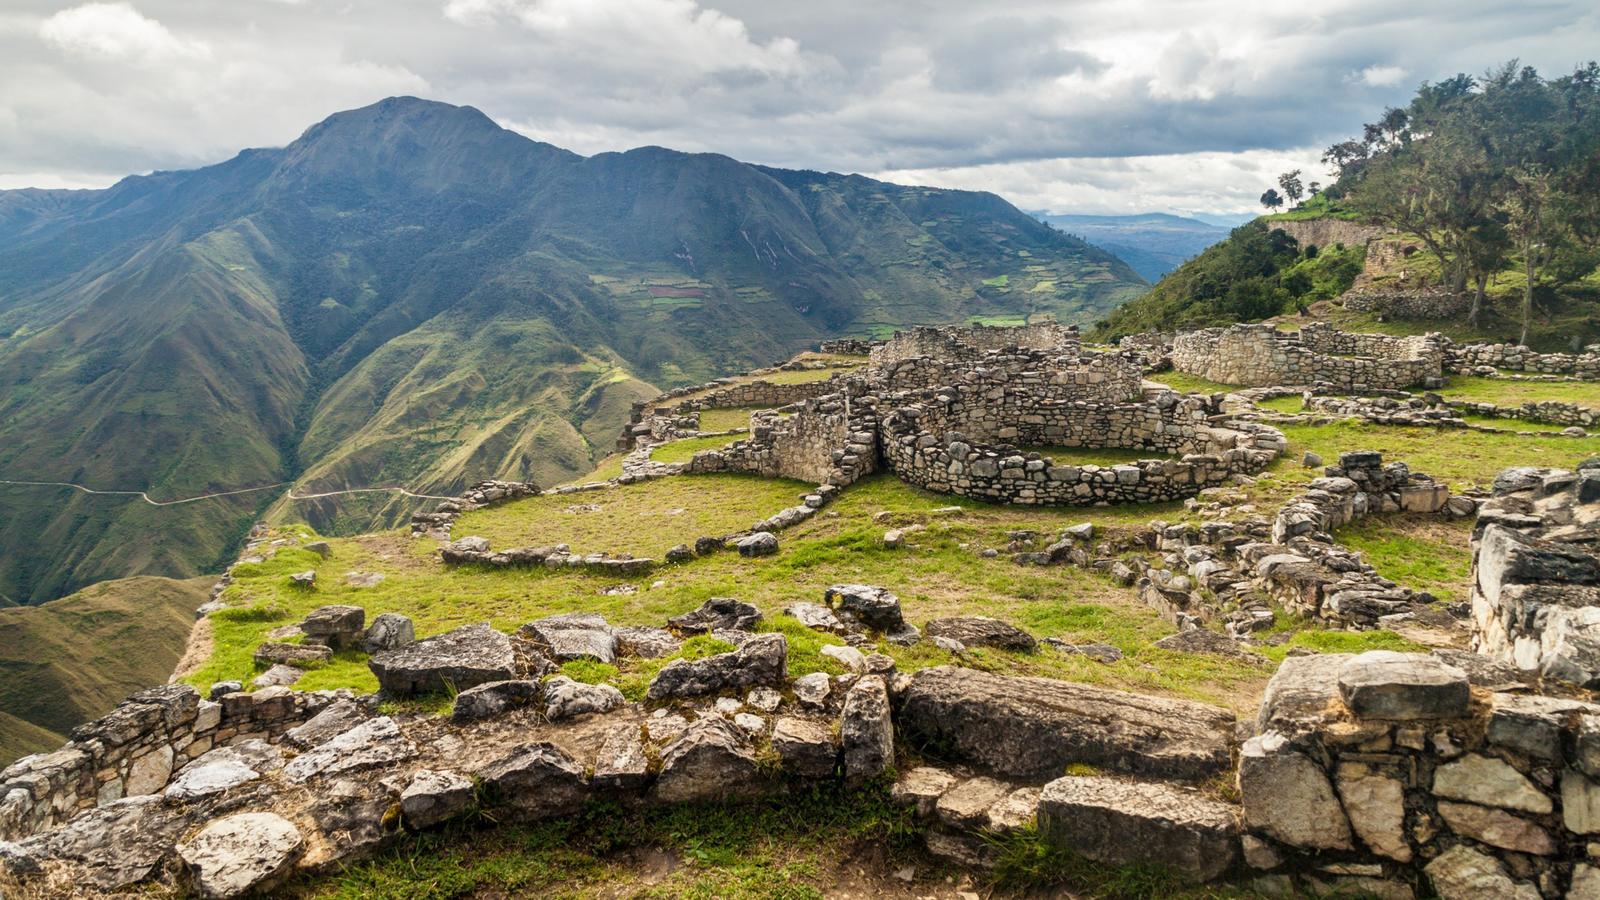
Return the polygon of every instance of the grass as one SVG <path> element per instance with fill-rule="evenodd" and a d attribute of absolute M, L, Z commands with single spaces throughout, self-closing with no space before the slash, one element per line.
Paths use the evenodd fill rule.
<path fill-rule="evenodd" d="M 1450 378 L 1440 394 L 1448 399 L 1491 403 L 1504 406 L 1517 406 L 1531 402 L 1554 401 L 1570 403 L 1600 409 L 1600 382 L 1544 382 L 1457 375 Z"/>
<path fill-rule="evenodd" d="M 725 435 L 687 438 L 672 441 L 659 445 L 652 450 L 650 458 L 654 461 L 662 463 L 677 464 L 689 462 L 696 453 L 705 450 L 719 449 L 738 439 Z"/>
<path fill-rule="evenodd" d="M 750 407 L 740 407 L 702 410 L 699 415 L 700 431 L 705 432 L 722 432 L 738 429 L 748 429 L 750 425 L 750 415 L 763 407 Z"/>
<path fill-rule="evenodd" d="M 1288 414 L 1295 414 L 1304 411 L 1304 398 L 1300 395 L 1290 395 L 1267 400 L 1259 401 L 1255 404 L 1262 409 Z"/>
<path fill-rule="evenodd" d="M 1526 421 L 1521 419 L 1492 417 L 1475 415 L 1466 415 L 1461 417 L 1468 424 L 1513 431 L 1554 432 L 1563 431 L 1567 426 L 1556 424 Z"/>
<path fill-rule="evenodd" d="M 1362 553 L 1368 562 L 1386 577 L 1412 589 L 1431 593 L 1443 600 L 1466 600 L 1471 592 L 1471 555 L 1468 543 L 1472 528 L 1471 520 L 1442 520 L 1434 516 L 1403 515 L 1397 516 L 1369 517 L 1338 530 L 1336 537 L 1339 542 Z"/>
<path fill-rule="evenodd" d="M 1147 380 L 1155 381 L 1182 393 L 1225 393 L 1239 389 L 1238 385 L 1228 385 L 1210 381 L 1199 377 L 1174 370 L 1147 376 Z"/>
<path fill-rule="evenodd" d="M 459 518 L 452 533 L 457 536 L 482 535 L 496 548 L 569 544 L 578 552 L 630 553 L 636 556 L 659 556 L 677 543 L 691 543 L 701 535 L 721 535 L 743 530 L 797 501 L 810 486 L 795 481 L 720 474 L 661 479 L 578 494 L 540 496 L 467 513 Z M 690 439 L 675 443 L 688 444 L 706 439 Z M 713 447 L 727 442 L 710 438 Z"/>
<path fill-rule="evenodd" d="M 411 616 L 421 637 L 482 620 L 508 632 L 539 616 L 572 611 L 597 612 L 615 623 L 658 625 L 714 596 L 732 596 L 759 606 L 767 615 L 765 627 L 788 636 L 791 673 L 835 670 L 820 648 L 838 639 L 807 630 L 780 611 L 795 600 L 819 602 L 826 587 L 847 581 L 880 584 L 898 593 L 913 624 L 948 615 L 989 615 L 1016 623 L 1041 637 L 1059 636 L 1075 642 L 1108 641 L 1123 650 L 1126 658 L 1110 666 L 1044 649 L 1034 655 L 975 649 L 962 662 L 997 672 L 1044 676 L 1210 701 L 1249 711 L 1269 669 L 1205 655 L 1169 653 L 1150 646 L 1175 629 L 1109 579 L 1071 567 L 1025 567 L 978 555 L 986 546 L 1004 550 L 1012 530 L 1037 530 L 1040 548 L 1066 527 L 1087 520 L 1111 531 L 1184 514 L 1179 504 L 1087 510 L 988 506 L 915 489 L 884 474 L 856 484 L 818 516 L 781 534 L 779 554 L 754 560 L 722 552 L 627 579 L 566 570 L 444 567 L 433 557 L 434 543 L 391 533 L 332 539 L 333 555 L 327 561 L 299 548 L 284 549 L 264 563 L 239 567 L 227 599 L 239 607 L 216 615 L 217 646 L 210 661 L 189 680 L 198 685 L 256 674 L 250 653 L 272 627 L 297 621 L 316 606 L 333 603 L 361 604 L 370 616 L 391 610 Z M 794 487 L 734 476 L 685 476 L 592 493 L 520 501 L 464 516 L 455 533 L 501 535 L 499 546 L 570 541 L 576 547 L 602 549 L 599 537 L 625 537 L 633 553 L 692 540 L 705 531 L 664 512 L 690 501 L 704 514 L 727 515 L 727 508 L 767 489 L 791 501 Z M 317 687 L 375 688 L 362 658 L 341 656 L 304 676 Z M 926 644 L 914 648 L 882 647 L 907 670 L 955 661 L 952 655 Z M 635 696 L 664 661 L 628 660 L 620 665 L 615 684 Z M 386 579 L 373 588 L 349 588 L 342 579 L 346 571 L 384 571 Z M 316 591 L 290 589 L 287 576 L 310 567 L 320 573 Z M 882 546 L 884 529 L 922 523 L 897 550 Z M 566 505 L 601 502 L 600 512 L 567 513 Z M 629 594 L 601 593 L 621 585 L 635 589 Z"/>

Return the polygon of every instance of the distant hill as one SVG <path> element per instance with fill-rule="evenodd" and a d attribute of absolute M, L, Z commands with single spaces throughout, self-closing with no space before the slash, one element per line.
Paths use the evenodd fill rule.
<path fill-rule="evenodd" d="M 1146 280 L 1152 284 L 1209 246 L 1227 237 L 1231 229 L 1196 219 L 1164 214 L 1148 214 L 1121 216 L 1077 215 L 1055 215 L 1035 213 L 1042 221 L 1114 254 L 1126 262 Z"/>
<path fill-rule="evenodd" d="M 0 609 L 0 768 L 19 756 L 59 746 L 72 726 L 103 714 L 130 693 L 166 681 L 177 662 L 194 619 L 194 609 L 205 601 L 214 579 L 203 578 L 180 581 L 156 577 L 136 577 L 100 583 L 43 606 Z"/>
<path fill-rule="evenodd" d="M 0 191 L 0 478 L 149 491 L 158 500 L 286 482 L 314 491 L 393 484 L 443 494 L 489 476 L 555 482 L 586 471 L 608 449 L 632 402 L 669 388 L 752 367 L 832 336 L 881 334 L 903 325 L 1043 316 L 1090 323 L 1144 288 L 1137 274 L 1113 255 L 1048 228 L 992 194 L 898 186 L 857 176 L 760 168 L 722 156 L 651 147 L 586 157 L 506 131 L 477 110 L 410 98 L 393 98 L 323 120 L 285 148 L 247 150 L 218 166 L 128 178 L 103 191 Z M 104 578 L 140 573 L 187 576 L 221 567 L 244 530 L 274 502 L 281 489 L 171 507 L 50 488 L 0 486 L 0 595 L 35 604 Z M 398 522 L 411 511 L 411 501 L 368 495 L 295 507 L 321 530 L 335 533 Z"/>

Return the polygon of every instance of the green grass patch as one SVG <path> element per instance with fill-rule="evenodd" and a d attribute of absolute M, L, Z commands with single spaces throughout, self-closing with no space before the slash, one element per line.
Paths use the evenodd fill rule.
<path fill-rule="evenodd" d="M 650 457 L 653 461 L 669 464 L 680 464 L 689 462 L 695 454 L 704 450 L 720 449 L 737 438 L 724 435 L 678 439 L 659 445 L 651 451 Z"/>
<path fill-rule="evenodd" d="M 482 535 L 496 548 L 569 544 L 578 552 L 631 553 L 636 556 L 658 557 L 674 544 L 693 543 L 698 536 L 726 534 L 742 530 L 795 502 L 810 486 L 789 480 L 722 474 L 659 479 L 580 494 L 544 495 L 466 513 L 456 523 L 453 533 L 458 536 Z"/>
<path fill-rule="evenodd" d="M 982 284 L 991 287 L 1006 287 L 1009 283 L 1009 274 L 1001 274 L 991 278 L 982 279 Z"/>
<path fill-rule="evenodd" d="M 1280 645 L 1261 648 L 1262 654 L 1275 661 L 1282 662 L 1291 648 L 1303 647 L 1319 653 L 1348 653 L 1357 654 L 1373 650 L 1387 650 L 1401 652 L 1426 652 L 1427 648 L 1390 631 L 1380 630 L 1356 632 L 1309 629 L 1296 632 L 1291 639 Z"/>
<path fill-rule="evenodd" d="M 1255 404 L 1262 409 L 1288 414 L 1296 414 L 1304 411 L 1304 398 L 1299 395 L 1290 395 L 1267 400 L 1259 401 Z"/>
<path fill-rule="evenodd" d="M 1545 382 L 1458 375 L 1451 377 L 1438 393 L 1451 400 L 1486 402 L 1504 406 L 1517 406 L 1531 402 L 1557 401 L 1600 409 L 1600 382 Z"/>
<path fill-rule="evenodd" d="M 1561 432 L 1568 426 L 1546 423 L 1525 421 L 1520 419 L 1491 417 L 1474 415 L 1467 415 L 1460 417 L 1469 424 L 1504 430 L 1528 432 Z"/>
<path fill-rule="evenodd" d="M 1371 516 L 1338 530 L 1335 538 L 1350 548 L 1362 552 L 1368 562 L 1384 576 L 1414 590 L 1427 591 L 1444 600 L 1465 600 L 1469 597 L 1471 582 L 1471 552 L 1468 544 L 1473 524 L 1470 520 L 1441 520 L 1435 516 L 1408 515 L 1404 516 Z"/>
<path fill-rule="evenodd" d="M 699 427 L 702 432 L 724 432 L 736 429 L 749 429 L 751 414 L 764 407 L 742 407 L 702 410 L 699 414 Z"/>
<path fill-rule="evenodd" d="M 1177 391 L 1185 393 L 1224 393 L 1238 390 L 1240 386 L 1223 384 L 1173 370 L 1146 376 L 1148 380 L 1163 384 Z"/>

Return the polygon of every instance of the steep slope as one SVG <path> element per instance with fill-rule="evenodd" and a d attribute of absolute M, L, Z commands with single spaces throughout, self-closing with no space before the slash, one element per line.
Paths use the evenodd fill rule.
<path fill-rule="evenodd" d="M 175 580 L 145 576 L 103 582 L 43 606 L 0 609 L 0 767 L 20 755 L 58 746 L 72 726 L 104 713 L 131 692 L 166 681 L 175 666 L 193 621 L 195 608 L 204 601 L 214 579 Z"/>
<path fill-rule="evenodd" d="M 1183 263 L 1228 235 L 1228 228 L 1195 219 L 1165 214 L 1148 214 L 1124 216 L 1100 215 L 1055 215 L 1039 213 L 1038 217 L 1043 221 L 1115 255 L 1127 263 L 1143 278 L 1153 284 Z"/>
<path fill-rule="evenodd" d="M 763 169 L 720 156 L 647 148 L 586 158 L 503 130 L 476 110 L 408 98 L 395 98 L 325 119 L 284 149 L 251 150 L 209 168 L 130 178 L 104 191 L 0 191 L 0 478 L 149 491 L 157 501 L 293 481 L 299 494 L 388 485 L 439 494 L 490 476 L 556 481 L 584 471 L 609 445 L 631 402 L 661 389 L 750 367 L 833 335 L 880 333 L 905 324 L 1047 315 L 1086 323 L 1139 291 L 1139 277 L 1114 257 L 1045 227 L 993 195 L 893 186 L 854 176 Z M 291 502 L 272 489 L 173 507 L 38 487 L 0 486 L 0 594 L 24 603 L 44 601 L 101 578 L 144 572 L 186 577 L 216 565 L 250 522 L 277 499 L 273 517 L 304 517 L 329 532 L 394 522 L 411 508 L 396 495 L 360 494 Z"/>

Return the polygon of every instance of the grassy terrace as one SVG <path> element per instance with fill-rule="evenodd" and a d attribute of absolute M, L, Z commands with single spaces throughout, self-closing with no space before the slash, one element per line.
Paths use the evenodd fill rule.
<path fill-rule="evenodd" d="M 1591 407 L 1600 407 L 1600 382 L 1540 382 L 1458 375 L 1451 377 L 1439 393 L 1447 399 L 1480 402 L 1514 406 L 1529 402 L 1556 401 Z"/>

